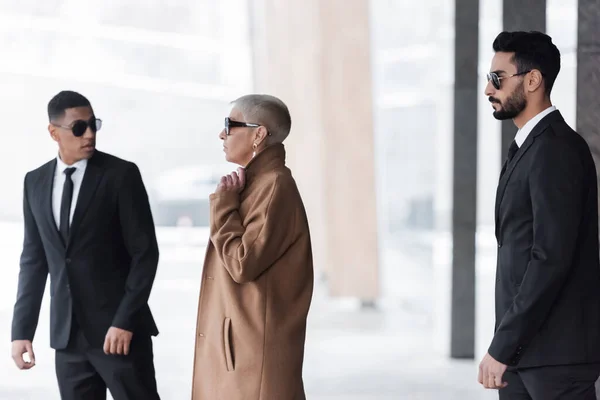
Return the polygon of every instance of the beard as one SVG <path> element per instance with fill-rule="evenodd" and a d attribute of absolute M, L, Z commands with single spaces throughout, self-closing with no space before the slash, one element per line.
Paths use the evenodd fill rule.
<path fill-rule="evenodd" d="M 525 97 L 524 92 L 522 87 L 517 87 L 514 91 L 505 101 L 504 104 L 497 99 L 492 97 L 488 98 L 490 102 L 495 103 L 500 105 L 500 109 L 493 112 L 493 116 L 498 120 L 506 120 L 515 118 L 526 108 L 527 104 L 527 100 Z"/>

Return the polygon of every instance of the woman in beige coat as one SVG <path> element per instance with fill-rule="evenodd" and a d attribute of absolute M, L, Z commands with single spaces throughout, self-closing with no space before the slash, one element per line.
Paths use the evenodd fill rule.
<path fill-rule="evenodd" d="M 247 95 L 235 101 L 220 136 L 227 161 L 240 165 L 237 171 L 221 179 L 215 193 L 210 196 L 210 237 L 203 270 L 198 313 L 192 393 L 192 400 L 305 400 L 302 376 L 306 323 L 313 290 L 313 268 L 310 235 L 303 203 L 290 170 L 286 167 L 283 141 L 289 134 L 291 123 L 289 111 L 281 100 L 268 95 Z"/>

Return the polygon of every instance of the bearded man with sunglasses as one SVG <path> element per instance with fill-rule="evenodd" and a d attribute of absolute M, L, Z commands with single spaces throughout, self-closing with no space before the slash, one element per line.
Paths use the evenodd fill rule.
<path fill-rule="evenodd" d="M 560 69 L 560 53 L 549 36 L 538 32 L 502 32 L 493 42 L 494 55 L 485 92 L 492 104 L 494 117 L 501 120 L 512 119 L 518 129 L 501 171 L 496 200 L 496 235 L 498 246 L 495 304 L 496 325 L 493 339 L 479 367 L 478 381 L 486 388 L 499 389 L 499 399 L 570 400 L 596 399 L 594 384 L 600 374 L 600 263 L 599 259 L 597 174 L 591 152 L 585 140 L 567 125 L 560 113 L 551 103 L 550 94 Z"/>
<path fill-rule="evenodd" d="M 50 274 L 50 345 L 56 350 L 55 367 L 61 398 L 65 400 L 106 400 L 108 388 L 115 400 L 159 400 L 153 362 L 152 337 L 159 334 L 148 304 L 148 300 L 156 273 L 159 255 L 154 225 L 146 192 L 139 169 L 135 164 L 96 150 L 96 135 L 103 122 L 95 116 L 90 102 L 78 92 L 64 91 L 57 94 L 48 104 L 49 132 L 59 149 L 57 158 L 26 174 L 24 185 L 24 240 L 12 326 L 12 356 L 19 369 L 31 369 L 36 362 L 32 346 L 47 278 Z M 30 360 L 22 358 L 27 352 Z"/>

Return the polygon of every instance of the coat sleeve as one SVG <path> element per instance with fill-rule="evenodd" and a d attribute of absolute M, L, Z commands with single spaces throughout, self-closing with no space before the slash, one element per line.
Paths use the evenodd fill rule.
<path fill-rule="evenodd" d="M 261 188 L 243 222 L 239 212 L 240 202 L 240 195 L 234 192 L 215 193 L 210 196 L 211 222 L 211 240 L 214 245 L 222 263 L 234 281 L 241 284 L 253 281 L 281 257 L 293 242 L 295 228 L 294 224 L 296 208 L 279 177 L 271 183 Z"/>
<path fill-rule="evenodd" d="M 17 299 L 14 308 L 12 324 L 12 340 L 33 340 L 38 323 L 40 310 L 48 274 L 48 265 L 41 237 L 30 205 L 27 187 L 27 175 L 24 184 L 23 205 L 24 227 L 24 239 L 22 253 L 20 259 L 20 269 L 18 281 Z"/>
<path fill-rule="evenodd" d="M 125 294 L 117 310 L 112 326 L 130 331 L 134 331 L 135 317 L 138 311 L 147 304 L 156 274 L 159 260 L 159 252 L 153 219 L 150 208 L 148 196 L 139 169 L 135 164 L 131 163 L 125 172 L 124 179 L 118 195 L 118 208 L 123 240 L 131 258 L 130 270 L 127 277 Z"/>
<path fill-rule="evenodd" d="M 546 319 L 571 269 L 578 238 L 578 228 L 582 220 L 582 208 L 590 189 L 585 184 L 585 173 L 581 156 L 571 144 L 565 143 L 557 137 L 552 137 L 541 142 L 530 170 L 529 181 L 533 221 L 533 242 L 529 262 L 518 293 L 499 325 L 488 351 L 493 358 L 507 365 L 516 365 L 521 356 Z"/>

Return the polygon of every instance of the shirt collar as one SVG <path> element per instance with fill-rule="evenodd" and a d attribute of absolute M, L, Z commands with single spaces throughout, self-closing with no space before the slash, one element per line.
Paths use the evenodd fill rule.
<path fill-rule="evenodd" d="M 74 167 L 78 170 L 84 170 L 87 165 L 88 160 L 87 159 L 83 159 L 78 161 L 72 165 L 68 165 L 61 160 L 60 155 L 58 155 L 57 158 L 57 171 L 62 174 L 66 169 L 70 167 Z"/>
<path fill-rule="evenodd" d="M 518 146 L 521 147 L 531 132 L 538 123 L 546 116 L 552 112 L 557 110 L 555 106 L 551 106 L 546 109 L 538 114 L 527 122 L 517 133 L 515 137 L 515 141 Z"/>

